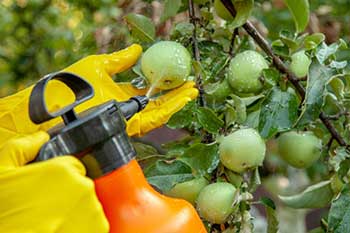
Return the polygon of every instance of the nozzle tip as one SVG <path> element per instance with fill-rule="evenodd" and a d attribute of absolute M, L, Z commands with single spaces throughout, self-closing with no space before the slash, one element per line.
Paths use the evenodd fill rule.
<path fill-rule="evenodd" d="M 140 111 L 144 109 L 148 103 L 149 102 L 149 98 L 146 96 L 135 96 L 130 99 L 132 99 L 136 101 L 138 103 L 139 107 L 138 111 Z"/>

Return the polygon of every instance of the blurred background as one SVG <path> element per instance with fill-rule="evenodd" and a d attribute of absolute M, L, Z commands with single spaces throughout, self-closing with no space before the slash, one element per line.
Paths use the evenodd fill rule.
<path fill-rule="evenodd" d="M 6 96 L 22 89 L 33 83 L 44 75 L 61 69 L 90 54 L 107 53 L 124 48 L 135 42 L 123 17 L 131 12 L 149 16 L 155 24 L 157 37 L 163 39 L 169 39 L 174 22 L 189 21 L 185 6 L 180 14 L 162 23 L 163 1 L 140 0 L 15 0 L 0 0 L 0 97 Z M 310 0 L 311 14 L 307 33 L 321 32 L 325 34 L 327 43 L 335 42 L 340 38 L 350 43 L 350 0 Z M 268 196 L 272 193 L 286 194 L 298 190 L 309 183 L 309 177 L 322 176 L 325 167 L 319 164 L 308 170 L 308 174 L 302 171 L 287 166 L 277 155 L 275 141 L 268 142 L 267 165 L 273 176 L 269 176 L 263 181 L 264 186 L 258 189 L 255 199 L 261 196 Z M 262 34 L 271 41 L 277 39 L 282 28 L 293 32 L 294 28 L 293 19 L 282 0 L 255 0 L 256 7 L 251 20 Z M 302 210 L 293 210 L 286 207 L 279 207 L 278 212 L 281 233 L 302 233 L 319 225 L 320 218 L 328 213 L 325 209 L 309 212 Z M 184 133 L 163 127 L 150 133 L 140 141 L 151 143 L 157 147 L 163 143 L 182 137 Z M 266 222 L 262 216 L 264 211 L 256 210 L 255 215 L 256 233 L 265 232 Z M 128 81 L 138 76 L 132 72 L 128 71 L 114 77 L 116 81 Z M 286 173 L 293 174 L 286 178 Z"/>
<path fill-rule="evenodd" d="M 167 38 L 174 22 L 187 20 L 187 13 L 184 8 L 182 13 L 164 22 L 160 20 L 163 1 L 139 0 L 47 0 L 0 0 L 0 97 L 8 95 L 24 88 L 46 74 L 63 68 L 87 55 L 110 52 L 121 49 L 134 42 L 123 18 L 127 13 L 136 13 L 143 14 L 151 18 L 157 26 L 157 36 L 161 38 Z M 326 34 L 328 44 L 335 41 L 340 37 L 349 42 L 350 18 L 350 0 L 310 0 L 312 12 L 308 32 L 322 32 Z M 252 20 L 261 32 L 271 40 L 277 38 L 280 29 L 292 30 L 294 24 L 290 15 L 282 0 L 256 0 L 256 8 Z M 124 81 L 134 77 L 131 71 L 120 75 L 116 79 Z M 267 29 L 274 29 L 272 32 Z"/>

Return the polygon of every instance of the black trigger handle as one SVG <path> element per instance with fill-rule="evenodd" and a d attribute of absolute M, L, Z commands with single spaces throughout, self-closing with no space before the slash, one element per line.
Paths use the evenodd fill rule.
<path fill-rule="evenodd" d="M 32 90 L 29 101 L 29 114 L 30 118 L 34 123 L 39 124 L 59 116 L 62 116 L 66 124 L 71 121 L 75 120 L 76 118 L 74 111 L 74 108 L 78 105 L 90 99 L 94 96 L 94 90 L 92 86 L 85 80 L 79 76 L 73 73 L 67 72 L 55 72 L 47 75 L 36 83 Z M 62 82 L 68 86 L 73 92 L 75 96 L 75 102 L 55 112 L 51 113 L 48 111 L 45 99 L 45 90 L 48 82 L 52 80 L 57 80 Z"/>

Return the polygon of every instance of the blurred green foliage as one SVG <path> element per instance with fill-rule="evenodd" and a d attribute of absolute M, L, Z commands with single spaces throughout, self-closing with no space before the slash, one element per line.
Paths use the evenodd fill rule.
<path fill-rule="evenodd" d="M 109 52 L 123 48 L 133 42 L 123 16 L 136 10 L 130 6 L 140 4 L 141 0 L 128 1 L 100 0 L 0 0 L 0 97 L 4 96 L 19 90 L 46 74 L 63 68 L 86 55 Z M 310 2 L 311 11 L 316 13 L 319 22 L 321 31 L 327 35 L 323 30 L 334 30 L 327 33 L 333 34 L 336 29 L 335 36 L 350 40 L 344 35 L 349 35 L 350 12 L 350 0 L 314 0 Z M 272 40 L 278 38 L 281 29 L 294 31 L 294 25 L 292 17 L 287 9 L 280 0 L 258 0 L 256 10 L 253 14 L 261 29 L 274 28 L 265 34 Z M 165 35 L 171 32 L 164 32 L 164 23 L 158 23 L 156 30 L 158 38 L 160 33 Z M 141 11 L 147 16 L 160 14 L 151 10 L 141 7 Z M 129 72 L 119 77 L 123 79 L 131 73 Z M 152 2 L 147 0 L 143 2 Z"/>
<path fill-rule="evenodd" d="M 337 35 L 338 37 L 345 38 L 349 41 L 349 37 L 350 29 L 348 25 L 350 24 L 350 16 L 348 12 L 350 12 L 350 0 L 309 0 L 310 6 L 310 11 L 313 13 L 312 17 L 318 21 L 311 20 L 310 24 L 318 24 L 314 26 L 327 35 L 327 27 L 334 30 L 338 30 Z M 264 24 L 266 28 L 273 29 L 273 31 L 269 31 L 269 37 L 273 39 L 278 39 L 279 33 L 282 29 L 290 31 L 294 31 L 294 25 L 292 16 L 281 0 L 257 0 L 256 3 L 260 5 L 253 14 L 255 16 Z M 316 28 L 311 28 L 309 26 L 308 30 L 313 30 Z M 333 43 L 336 40 L 332 40 Z"/>
<path fill-rule="evenodd" d="M 24 87 L 46 74 L 63 68 L 86 55 L 120 49 L 125 46 L 128 36 L 128 30 L 126 26 L 118 21 L 119 16 L 123 13 L 117 6 L 114 0 L 93 1 L 83 0 L 72 1 L 56 0 L 19 0 L 15 1 L 11 0 L 2 0 L 0 4 L 0 33 L 2 37 L 0 45 L 0 96 L 6 95 Z"/>

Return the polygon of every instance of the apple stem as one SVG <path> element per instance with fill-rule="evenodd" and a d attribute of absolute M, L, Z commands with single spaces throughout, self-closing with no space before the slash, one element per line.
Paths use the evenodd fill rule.
<path fill-rule="evenodd" d="M 195 16 L 195 11 L 194 7 L 193 0 L 189 0 L 188 2 L 189 6 L 189 18 L 190 22 L 194 27 L 193 26 L 192 39 L 192 47 L 195 61 L 200 62 L 200 52 L 198 46 L 198 42 L 196 33 L 197 29 L 197 23 L 198 19 Z M 196 85 L 199 91 L 199 105 L 203 107 L 207 106 L 206 105 L 206 103 L 204 95 L 203 81 L 201 75 L 202 74 L 197 74 L 196 81 Z"/>
<path fill-rule="evenodd" d="M 245 30 L 254 40 L 265 53 L 273 59 L 273 63 L 278 70 L 283 73 L 287 75 L 288 80 L 291 82 L 298 92 L 301 97 L 302 101 L 304 100 L 306 94 L 305 89 L 301 84 L 298 79 L 293 72 L 289 70 L 282 60 L 275 54 L 269 44 L 263 36 L 259 32 L 254 26 L 251 22 L 248 21 L 242 26 Z M 344 139 L 342 137 L 337 131 L 331 122 L 327 117 L 327 116 L 324 112 L 320 112 L 319 118 L 326 127 L 334 139 L 342 146 L 348 146 Z M 221 0 L 221 1 L 234 18 L 236 14 L 236 11 L 231 0 Z"/>

